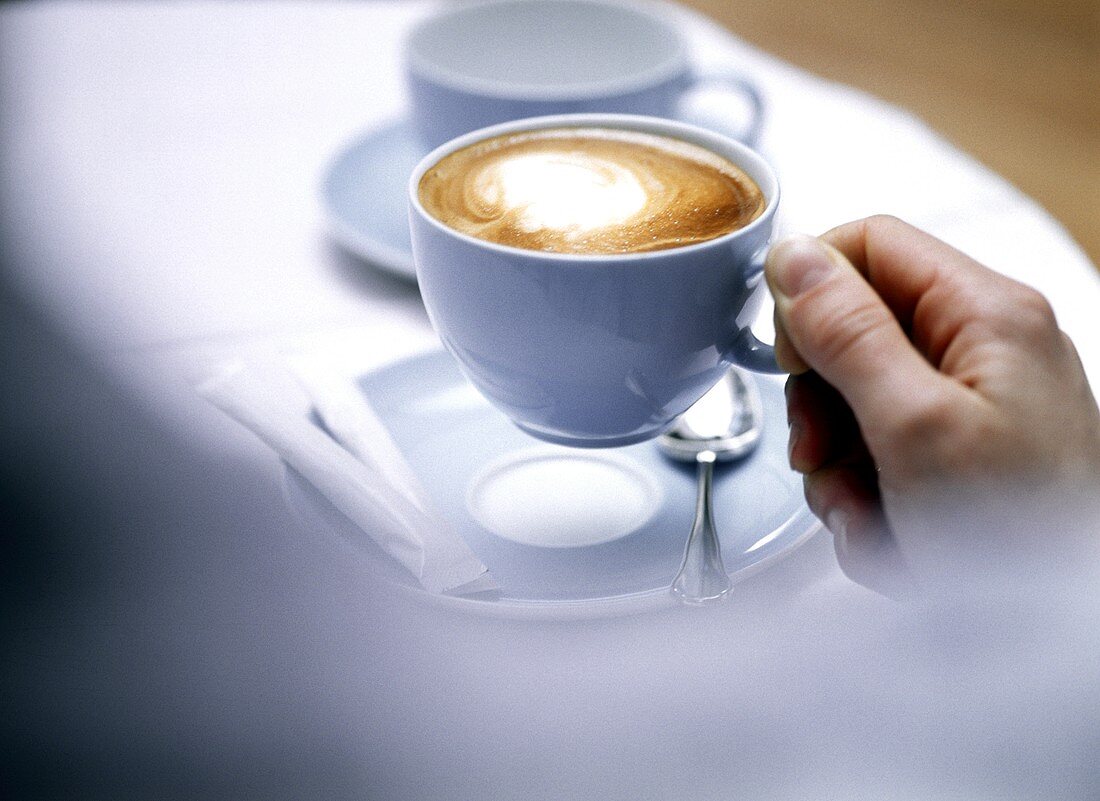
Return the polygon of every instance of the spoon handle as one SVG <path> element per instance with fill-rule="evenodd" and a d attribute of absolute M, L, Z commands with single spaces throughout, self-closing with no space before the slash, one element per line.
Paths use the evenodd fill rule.
<path fill-rule="evenodd" d="M 732 584 L 722 562 L 720 545 L 714 523 L 711 500 L 715 456 L 713 452 L 706 451 L 698 455 L 698 487 L 695 520 L 686 548 L 682 565 L 671 586 L 671 593 L 686 604 L 700 604 L 720 599 L 728 593 Z"/>

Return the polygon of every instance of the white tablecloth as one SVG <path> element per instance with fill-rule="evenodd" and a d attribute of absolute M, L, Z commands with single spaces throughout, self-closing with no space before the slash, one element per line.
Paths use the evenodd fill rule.
<path fill-rule="evenodd" d="M 291 771 L 302 788 L 370 798 L 765 798 L 856 790 L 899 799 L 904 786 L 934 788 L 937 776 L 967 775 L 983 787 L 1018 788 L 1012 754 L 1028 752 L 1055 777 L 1072 774 L 1082 732 L 1041 715 L 1025 727 L 1015 707 L 973 718 L 962 708 L 919 714 L 944 677 L 922 661 L 918 642 L 851 675 L 849 662 L 890 607 L 838 573 L 827 534 L 743 585 L 726 606 L 599 622 L 553 626 L 464 618 L 365 587 L 355 554 L 335 543 L 271 532 L 272 564 L 298 573 L 280 617 L 258 611 L 255 623 L 212 619 L 200 635 L 203 669 L 182 696 L 154 689 L 131 698 L 127 720 L 176 714 L 186 698 L 209 751 L 198 769 L 254 786 Z M 232 460 L 278 487 L 283 472 L 272 453 L 192 395 L 190 382 L 228 357 L 280 360 L 286 353 L 324 349 L 362 372 L 437 345 L 414 286 L 347 256 L 326 238 L 316 187 L 328 158 L 354 134 L 402 115 L 406 98 L 399 68 L 401 36 L 427 7 L 402 3 L 56 3 L 9 5 L 0 11 L 5 224 L 18 285 L 84 342 L 106 354 L 117 375 L 170 425 L 185 430 L 212 460 Z M 814 232 L 874 212 L 895 213 L 1046 293 L 1081 353 L 1094 386 L 1100 386 L 1100 275 L 1060 226 L 1032 201 L 897 109 L 795 70 L 688 12 L 674 9 L 702 64 L 735 64 L 758 80 L 770 103 L 762 147 L 783 183 L 782 229 Z M 973 704 L 985 701 L 975 661 L 963 670 Z M 854 631 L 831 625 L 852 618 L 873 622 Z M 284 572 L 258 570 L 271 583 Z M 1016 733 L 1005 747 L 1002 726 Z"/>

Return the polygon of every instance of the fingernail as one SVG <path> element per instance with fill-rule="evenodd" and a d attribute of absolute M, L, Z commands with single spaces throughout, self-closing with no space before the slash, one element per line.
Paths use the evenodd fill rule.
<path fill-rule="evenodd" d="M 796 380 L 796 376 L 789 376 L 784 384 L 784 394 L 787 410 L 787 415 L 786 419 L 789 427 L 793 421 L 791 407 L 795 391 L 794 384 Z"/>
<path fill-rule="evenodd" d="M 816 237 L 800 234 L 783 239 L 773 247 L 768 257 L 768 268 L 773 280 L 773 290 L 787 297 L 794 297 L 807 291 L 823 281 L 836 268 L 825 246 Z"/>
<path fill-rule="evenodd" d="M 850 514 L 839 508 L 835 508 L 826 513 L 825 523 L 827 528 L 832 532 L 834 536 L 842 539 L 846 539 L 847 530 L 850 520 Z"/>
<path fill-rule="evenodd" d="M 788 457 L 788 462 L 792 469 L 796 469 L 794 462 L 794 453 L 802 433 L 801 427 L 797 422 L 793 420 L 789 422 L 789 433 L 787 453 Z"/>

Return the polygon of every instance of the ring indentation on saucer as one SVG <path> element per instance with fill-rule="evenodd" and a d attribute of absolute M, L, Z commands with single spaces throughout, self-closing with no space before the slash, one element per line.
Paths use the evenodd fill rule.
<path fill-rule="evenodd" d="M 641 529 L 660 507 L 663 495 L 660 486 L 645 472 L 629 461 L 600 453 L 541 447 L 515 453 L 490 464 L 473 478 L 467 491 L 467 505 L 474 519 L 486 529 L 500 537 L 525 545 L 554 548 L 585 547 L 613 541 Z"/>

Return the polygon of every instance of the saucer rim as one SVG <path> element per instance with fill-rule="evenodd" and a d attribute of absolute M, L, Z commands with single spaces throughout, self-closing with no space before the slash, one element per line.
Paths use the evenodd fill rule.
<path fill-rule="evenodd" d="M 665 586 L 595 598 L 541 599 L 496 598 L 432 594 L 414 584 L 411 575 L 407 581 L 397 580 L 380 569 L 377 557 L 365 557 L 366 569 L 378 583 L 403 596 L 438 607 L 489 617 L 532 620 L 577 620 L 616 617 L 674 608 L 682 606 Z M 322 495 L 288 465 L 283 462 L 283 479 L 280 483 L 284 501 L 306 530 L 334 534 L 353 549 L 354 545 L 341 535 L 340 526 L 354 526 Z M 738 584 L 792 554 L 823 528 L 804 503 L 789 519 L 770 533 L 773 540 L 794 529 L 802 529 L 783 548 L 729 573 L 732 583 Z M 418 362 L 429 362 L 449 355 L 444 350 L 436 348 L 391 362 L 358 375 L 356 380 Z"/>
<path fill-rule="evenodd" d="M 416 272 L 410 243 L 408 249 L 401 249 L 372 237 L 350 221 L 340 211 L 332 196 L 332 186 L 343 162 L 366 147 L 370 140 L 385 134 L 405 129 L 411 136 L 411 121 L 406 115 L 389 118 L 360 131 L 351 137 L 330 156 L 323 168 L 317 190 L 326 232 L 336 243 L 353 255 L 365 261 L 368 265 L 404 279 L 416 282 Z M 407 179 L 401 182 L 402 192 L 407 183 Z"/>
<path fill-rule="evenodd" d="M 668 588 L 656 588 L 601 598 L 561 600 L 528 600 L 509 598 L 490 599 L 482 597 L 431 593 L 410 583 L 400 583 L 379 573 L 375 559 L 367 559 L 367 571 L 388 590 L 409 599 L 435 607 L 491 618 L 521 620 L 554 621 L 585 620 L 622 617 L 683 607 Z M 290 466 L 283 463 L 282 493 L 285 503 L 305 526 L 316 528 L 325 524 L 324 517 L 341 513 Z M 789 557 L 824 528 L 805 507 L 785 523 L 779 531 L 798 525 L 805 525 L 805 530 L 790 542 L 785 548 L 728 574 L 732 583 L 736 586 Z"/>

